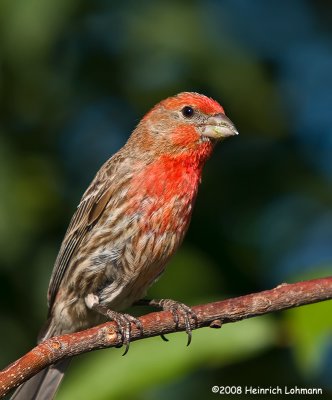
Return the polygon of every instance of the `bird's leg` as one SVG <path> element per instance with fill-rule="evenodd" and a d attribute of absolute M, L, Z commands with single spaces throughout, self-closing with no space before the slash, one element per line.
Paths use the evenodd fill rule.
<path fill-rule="evenodd" d="M 134 305 L 138 305 L 153 306 L 161 309 L 165 311 L 169 311 L 173 314 L 173 319 L 177 329 L 179 322 L 179 317 L 183 317 L 186 329 L 186 332 L 188 336 L 187 347 L 191 343 L 192 335 L 192 331 L 190 322 L 191 318 L 197 326 L 198 320 L 197 316 L 191 308 L 180 302 L 175 301 L 171 299 L 162 299 L 158 300 L 154 299 L 151 300 L 147 299 L 142 299 L 134 303 Z M 168 341 L 168 340 L 163 334 L 161 336 L 163 340 Z"/>
<path fill-rule="evenodd" d="M 121 336 L 122 340 L 122 345 L 126 346 L 123 356 L 127 354 L 129 347 L 131 339 L 131 324 L 134 323 L 139 330 L 141 335 L 143 334 L 143 327 L 141 322 L 136 318 L 128 314 L 118 312 L 111 310 L 104 306 L 99 303 L 99 299 L 97 295 L 91 293 L 85 297 L 85 302 L 88 308 L 97 312 L 105 316 L 112 321 L 116 322 L 117 326 L 118 332 Z"/>

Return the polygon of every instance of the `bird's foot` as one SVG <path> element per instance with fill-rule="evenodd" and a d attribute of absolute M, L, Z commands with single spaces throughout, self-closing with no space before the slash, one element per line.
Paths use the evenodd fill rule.
<path fill-rule="evenodd" d="M 192 336 L 191 319 L 197 326 L 198 320 L 197 315 L 191 308 L 184 304 L 180 302 L 171 299 L 149 300 L 143 299 L 134 304 L 143 305 L 147 305 L 157 307 L 162 309 L 165 311 L 169 311 L 173 314 L 173 319 L 177 329 L 181 317 L 183 318 L 185 325 L 185 329 L 188 337 L 187 346 L 189 346 L 191 342 Z M 163 334 L 161 336 L 163 340 L 168 341 L 168 340 Z"/>
<path fill-rule="evenodd" d="M 90 294 L 86 297 L 85 301 L 88 307 L 93 310 L 105 316 L 112 321 L 116 322 L 118 334 L 121 336 L 122 343 L 125 347 L 125 352 L 124 350 L 123 356 L 127 354 L 129 347 L 131 339 L 132 327 L 132 323 L 139 329 L 141 336 L 143 333 L 143 328 L 142 324 L 140 320 L 134 317 L 129 314 L 121 313 L 111 310 L 104 306 L 100 304 L 98 296 Z"/>
<path fill-rule="evenodd" d="M 132 323 L 139 329 L 141 336 L 143 333 L 143 328 L 142 324 L 140 320 L 134 317 L 129 314 L 121 313 L 111 310 L 107 310 L 106 315 L 110 320 L 115 321 L 117 325 L 117 329 L 122 339 L 122 343 L 125 347 L 125 352 L 124 350 L 123 356 L 127 354 L 129 347 L 131 339 L 132 327 Z"/>

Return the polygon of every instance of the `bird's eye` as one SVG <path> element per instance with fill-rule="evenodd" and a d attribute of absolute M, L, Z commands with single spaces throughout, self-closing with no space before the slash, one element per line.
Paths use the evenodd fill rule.
<path fill-rule="evenodd" d="M 184 108 L 183 106 L 182 112 L 183 116 L 187 118 L 189 118 L 193 116 L 194 114 L 194 109 L 190 106 L 185 106 Z"/>

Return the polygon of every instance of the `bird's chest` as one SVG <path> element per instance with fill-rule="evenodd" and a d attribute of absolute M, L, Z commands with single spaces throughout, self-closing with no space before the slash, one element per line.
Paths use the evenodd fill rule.
<path fill-rule="evenodd" d="M 129 195 L 132 208 L 139 217 L 140 229 L 144 232 L 153 232 L 162 236 L 168 232 L 178 233 L 181 237 L 181 232 L 186 230 L 188 223 L 189 223 L 200 180 L 200 169 L 190 164 L 172 160 L 164 160 L 163 163 L 157 163 L 150 166 L 144 172 L 133 179 L 132 186 Z"/>

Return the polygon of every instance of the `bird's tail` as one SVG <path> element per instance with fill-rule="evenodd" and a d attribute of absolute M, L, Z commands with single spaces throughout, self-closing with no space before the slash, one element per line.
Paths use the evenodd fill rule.
<path fill-rule="evenodd" d="M 70 358 L 62 360 L 44 369 L 17 388 L 10 400 L 51 400 L 53 399 L 60 384 L 64 376 L 65 371 L 69 365 L 71 360 Z"/>

